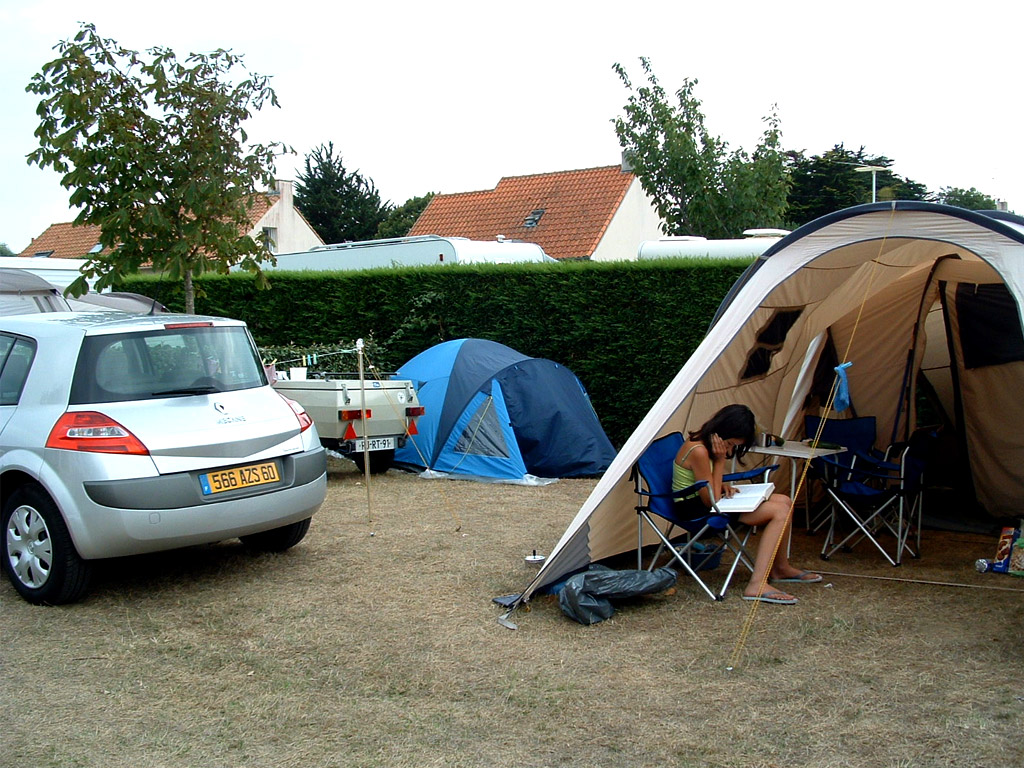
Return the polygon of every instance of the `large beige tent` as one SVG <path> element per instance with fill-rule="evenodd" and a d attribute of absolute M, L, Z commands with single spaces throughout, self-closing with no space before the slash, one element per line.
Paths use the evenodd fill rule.
<path fill-rule="evenodd" d="M 630 471 L 637 458 L 657 436 L 697 427 L 722 406 L 736 401 L 751 406 L 764 428 L 787 439 L 803 438 L 804 417 L 826 377 L 830 387 L 836 360 L 853 362 L 848 371 L 851 397 L 858 414 L 876 416 L 880 446 L 907 436 L 914 426 L 917 373 L 922 372 L 942 404 L 946 421 L 959 437 L 978 501 L 994 517 L 1018 513 L 1024 494 L 1024 342 L 1020 322 L 1024 280 L 1024 218 L 996 212 L 983 213 L 927 203 L 895 202 L 854 207 L 822 218 L 793 232 L 762 255 L 732 288 L 708 334 L 622 448 L 518 602 L 527 601 L 536 590 L 589 563 L 637 548 L 637 525 Z"/>

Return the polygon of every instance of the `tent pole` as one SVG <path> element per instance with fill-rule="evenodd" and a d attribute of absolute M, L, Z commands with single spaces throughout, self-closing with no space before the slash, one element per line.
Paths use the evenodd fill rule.
<path fill-rule="evenodd" d="M 906 402 L 907 412 L 905 427 L 903 431 L 903 440 L 909 440 L 916 395 L 916 383 L 913 368 L 917 355 L 920 338 L 920 331 L 934 299 L 929 300 L 937 271 L 940 265 L 947 259 L 961 259 L 957 254 L 949 254 L 936 259 L 929 271 L 929 275 L 919 300 L 919 308 L 912 334 L 912 338 L 905 370 L 901 393 L 901 398 L 898 406 L 891 436 L 890 444 L 897 442 L 898 429 L 904 401 Z"/>
<path fill-rule="evenodd" d="M 947 294 L 947 281 L 939 281 L 939 294 L 943 315 L 950 365 L 950 373 L 952 384 L 957 446 L 961 455 L 965 460 L 956 463 L 961 467 L 960 476 L 955 480 L 958 484 L 963 482 L 963 486 L 969 493 L 971 498 L 976 498 L 976 493 L 973 481 L 973 471 L 970 466 L 963 402 L 960 389 L 959 364 L 951 325 Z M 964 472 L 963 467 L 968 468 Z"/>
<path fill-rule="evenodd" d="M 909 439 L 909 430 L 912 404 L 910 400 L 911 395 L 909 382 L 915 356 L 917 328 L 915 324 L 915 338 L 912 346 L 908 349 L 903 378 L 891 435 L 889 445 L 896 443 L 905 401 L 907 408 L 906 428 L 904 430 L 905 439 Z"/>

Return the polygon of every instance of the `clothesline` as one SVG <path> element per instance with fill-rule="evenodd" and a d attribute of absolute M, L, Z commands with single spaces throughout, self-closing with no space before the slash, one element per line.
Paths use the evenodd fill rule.
<path fill-rule="evenodd" d="M 285 365 L 293 363 L 300 363 L 304 366 L 316 365 L 320 358 L 325 358 L 343 354 L 350 354 L 355 353 L 359 350 L 354 346 L 353 348 L 341 350 L 334 352 L 304 354 L 297 358 L 283 360 L 279 361 L 275 360 L 270 363 L 276 367 L 278 365 Z"/>

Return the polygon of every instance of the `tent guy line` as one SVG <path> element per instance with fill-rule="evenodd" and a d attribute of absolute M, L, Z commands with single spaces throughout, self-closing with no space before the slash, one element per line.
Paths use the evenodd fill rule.
<path fill-rule="evenodd" d="M 817 570 L 816 572 L 823 575 L 883 581 L 939 586 L 998 591 L 1024 592 L 1024 587 L 1019 588 L 961 583 L 930 580 L 880 576 L 831 571 Z"/>
<path fill-rule="evenodd" d="M 812 460 L 818 449 L 828 417 L 822 419 L 811 443 L 811 457 L 803 465 L 795 492 L 790 499 L 790 505 L 788 515 L 788 531 L 791 536 L 797 498 L 803 491 Z M 753 600 L 744 621 L 727 668 L 731 672 L 739 663 L 739 659 L 745 647 L 748 636 L 752 630 L 757 611 L 761 604 L 761 600 Z M 840 374 L 843 365 L 849 366 L 852 362 L 846 359 L 842 365 L 835 368 L 836 374 L 823 412 L 830 413 L 843 384 L 843 378 Z M 847 357 L 867 299 L 866 291 L 845 353 Z M 776 541 L 771 562 L 774 563 L 785 534 L 785 528 L 783 535 Z M 759 594 L 766 588 L 771 567 L 765 573 L 759 588 Z"/>

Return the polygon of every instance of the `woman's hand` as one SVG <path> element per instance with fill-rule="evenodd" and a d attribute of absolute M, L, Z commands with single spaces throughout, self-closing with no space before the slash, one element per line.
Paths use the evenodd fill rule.
<path fill-rule="evenodd" d="M 721 494 L 722 498 L 731 498 L 737 493 L 737 489 L 730 484 L 723 484 L 721 488 Z"/>
<path fill-rule="evenodd" d="M 729 446 L 716 434 L 711 434 L 711 444 L 713 461 L 717 462 L 725 460 L 728 456 L 729 452 Z"/>

